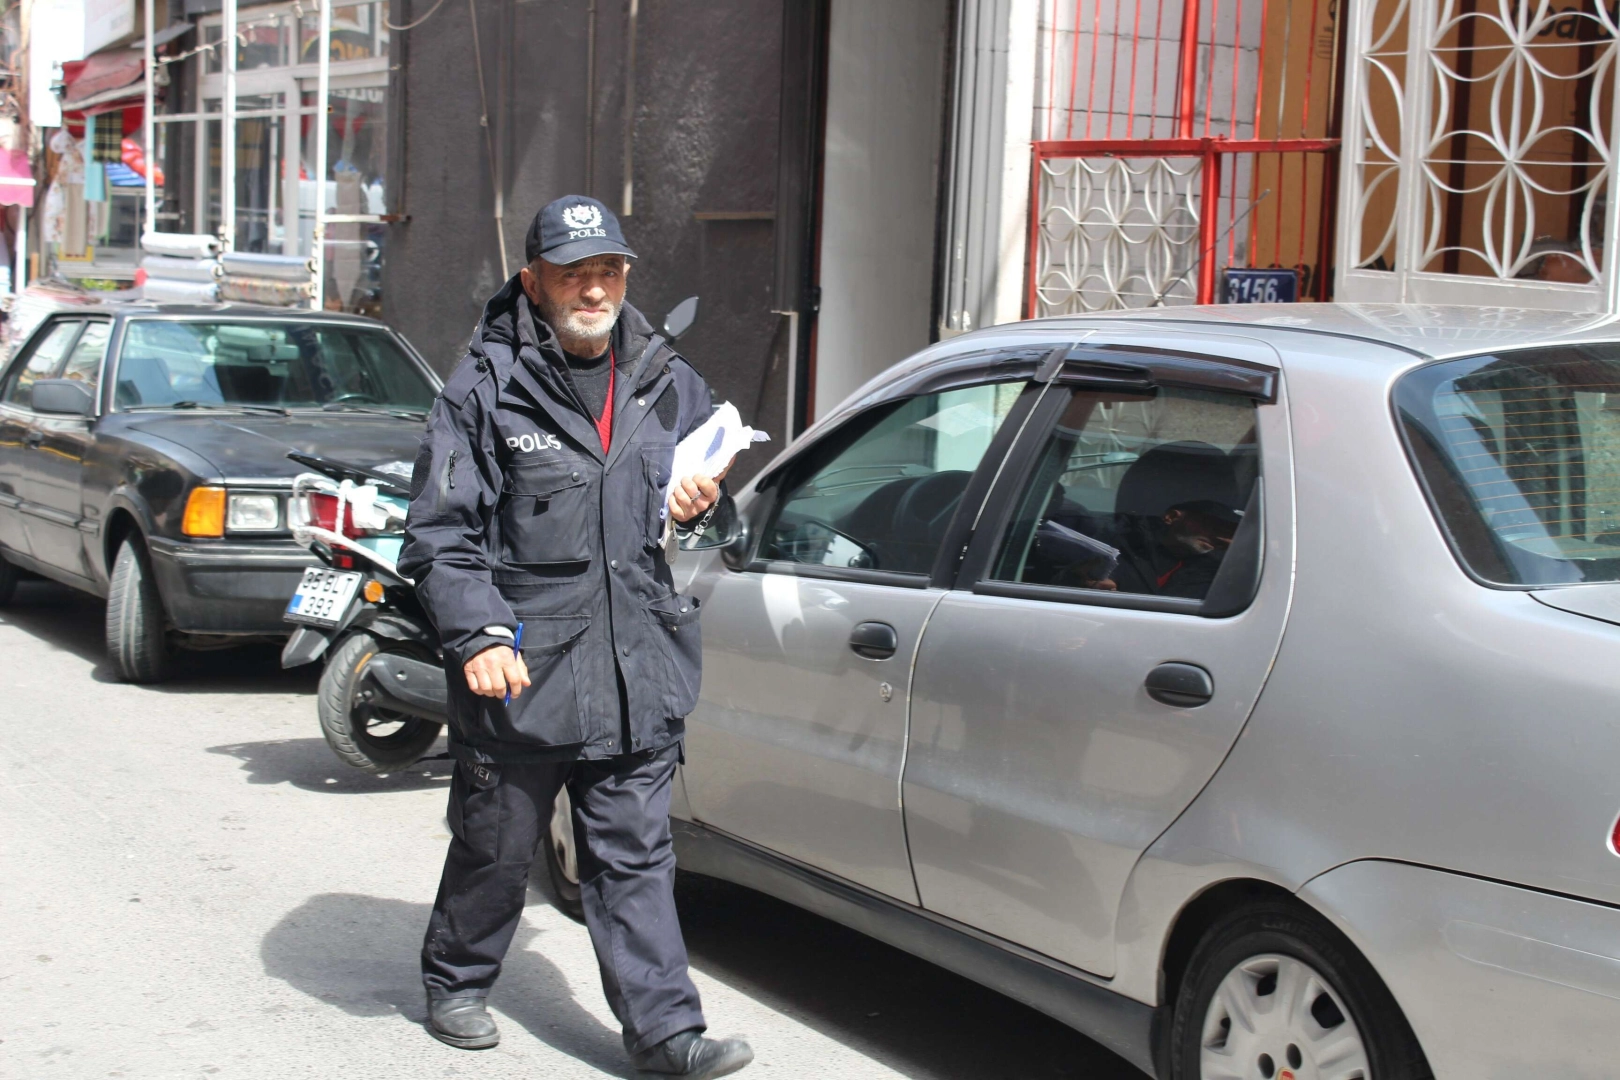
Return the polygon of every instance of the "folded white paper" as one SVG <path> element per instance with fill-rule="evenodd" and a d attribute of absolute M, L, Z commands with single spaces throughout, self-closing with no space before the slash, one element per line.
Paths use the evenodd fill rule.
<path fill-rule="evenodd" d="M 738 410 L 729 401 L 717 408 L 707 421 L 678 444 L 674 452 L 670 481 L 664 494 L 664 514 L 667 518 L 668 504 L 676 483 L 685 478 L 696 475 L 714 476 L 738 453 L 756 443 L 769 441 L 769 435 L 743 424 Z"/>

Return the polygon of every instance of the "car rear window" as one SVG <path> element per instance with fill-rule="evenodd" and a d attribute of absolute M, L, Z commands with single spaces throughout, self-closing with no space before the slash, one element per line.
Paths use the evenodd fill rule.
<path fill-rule="evenodd" d="M 1435 512 L 1464 568 L 1486 583 L 1512 587 L 1620 581 L 1620 343 L 1549 348 L 1445 361 L 1409 372 L 1396 386 L 1395 405 L 1409 452 Z"/>
<path fill-rule="evenodd" d="M 120 408 L 159 407 L 181 403 L 293 407 L 393 407 L 427 411 L 436 396 L 435 387 L 386 332 L 363 327 L 307 321 L 204 321 L 132 320 L 128 325 L 118 363 L 115 402 Z"/>

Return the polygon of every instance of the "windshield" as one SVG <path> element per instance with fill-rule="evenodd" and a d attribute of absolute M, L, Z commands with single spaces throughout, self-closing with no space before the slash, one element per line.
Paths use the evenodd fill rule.
<path fill-rule="evenodd" d="M 436 396 L 436 388 L 387 332 L 366 327 L 315 322 L 257 320 L 200 322 L 133 319 L 127 326 L 116 375 L 115 406 L 122 408 L 237 406 L 249 407 L 405 410 L 427 412 Z"/>
<path fill-rule="evenodd" d="M 1395 400 L 1410 454 L 1459 559 L 1476 576 L 1492 584 L 1524 586 L 1620 581 L 1620 344 L 1568 346 L 1442 362 L 1412 371 L 1396 387 Z"/>

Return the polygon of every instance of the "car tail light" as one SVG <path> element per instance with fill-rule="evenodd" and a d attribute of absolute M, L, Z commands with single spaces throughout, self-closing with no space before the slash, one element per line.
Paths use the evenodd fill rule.
<path fill-rule="evenodd" d="M 1610 843 L 1611 849 L 1616 855 L 1620 855 L 1620 818 L 1617 819 L 1611 832 Z"/>
<path fill-rule="evenodd" d="M 188 498 L 184 511 L 181 530 L 184 535 L 192 537 L 219 538 L 224 536 L 226 519 L 226 490 L 221 487 L 202 486 L 193 489 Z"/>

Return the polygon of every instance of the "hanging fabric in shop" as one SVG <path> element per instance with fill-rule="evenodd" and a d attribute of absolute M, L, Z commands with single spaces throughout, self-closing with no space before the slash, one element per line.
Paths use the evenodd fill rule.
<path fill-rule="evenodd" d="M 84 196 L 87 202 L 100 204 L 107 201 L 105 168 L 98 158 L 85 164 Z M 89 115 L 85 119 L 86 131 L 85 140 L 88 145 L 96 148 L 98 130 L 110 127 L 110 123 L 117 123 L 117 119 L 104 117 L 98 126 L 96 115 Z"/>
<path fill-rule="evenodd" d="M 112 112 L 100 116 L 100 123 L 95 125 L 92 147 L 92 160 L 103 164 L 121 161 L 121 146 L 123 137 L 122 112 Z M 88 117 L 87 122 L 86 140 L 92 140 L 92 135 L 89 125 L 97 117 Z"/>
<path fill-rule="evenodd" d="M 262 167 L 266 124 L 263 120 L 238 120 L 237 165 L 239 170 L 256 170 Z"/>
<path fill-rule="evenodd" d="M 89 222 L 84 194 L 85 169 L 81 144 L 64 128 L 58 128 L 48 144 L 56 157 L 46 209 L 45 240 L 58 244 L 62 255 L 70 257 L 83 257 L 86 248 Z"/>
<path fill-rule="evenodd" d="M 60 242 L 60 253 L 66 257 L 80 258 L 85 257 L 89 234 L 88 207 L 84 198 L 84 187 L 82 183 L 61 184 L 64 206 L 63 233 Z"/>

